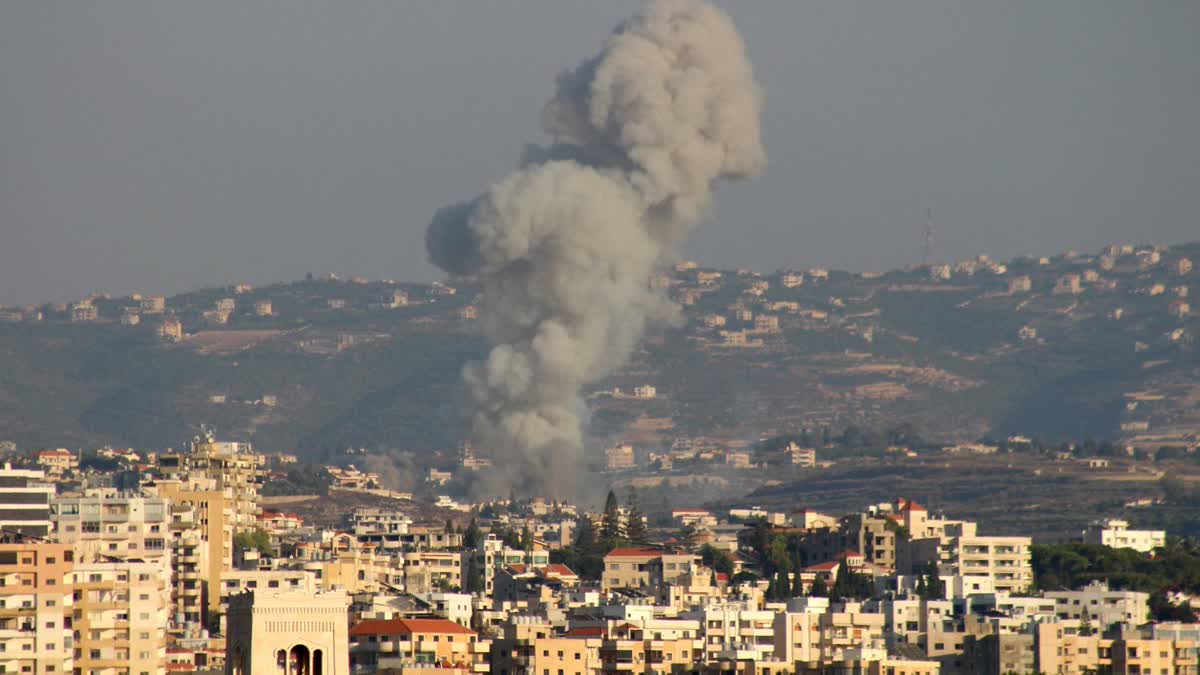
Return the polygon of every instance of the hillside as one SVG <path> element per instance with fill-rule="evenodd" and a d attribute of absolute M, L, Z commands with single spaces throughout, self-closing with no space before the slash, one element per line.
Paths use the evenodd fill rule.
<path fill-rule="evenodd" d="M 1200 435 L 1200 319 L 1186 311 L 1200 285 L 1184 260 L 1200 262 L 1200 243 L 1169 247 L 1111 247 L 1102 253 L 994 262 L 981 259 L 874 275 L 809 269 L 769 274 L 682 266 L 653 282 L 682 304 L 685 323 L 647 336 L 628 367 L 588 393 L 595 436 L 622 436 L 649 445 L 697 435 L 734 443 L 797 430 L 910 423 L 927 438 L 951 440 L 1015 433 L 1046 438 L 1119 438 L 1150 446 L 1196 443 Z M 127 445 L 154 448 L 178 445 L 201 423 L 215 426 L 221 435 L 320 458 L 347 446 L 428 451 L 453 447 L 469 430 L 459 369 L 485 349 L 474 315 L 475 291 L 468 285 L 425 285 L 328 278 L 267 286 L 207 289 L 168 298 L 94 296 L 71 305 L 0 308 L 0 439 L 27 446 Z M 160 336 L 161 326 L 178 319 L 182 339 Z"/>

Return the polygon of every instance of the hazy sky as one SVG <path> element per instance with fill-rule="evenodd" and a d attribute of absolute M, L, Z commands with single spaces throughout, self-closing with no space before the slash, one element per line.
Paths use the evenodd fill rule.
<path fill-rule="evenodd" d="M 294 0 L 166 1 L 0 2 L 0 304 L 71 299 L 92 290 L 174 292 L 204 285 L 296 279 L 311 271 L 417 280 L 438 276 L 426 259 L 422 234 L 434 209 L 478 192 L 513 168 L 524 142 L 542 140 L 537 119 L 558 71 L 593 53 L 612 26 L 638 3 L 582 0 L 298 2 Z M 872 271 L 919 261 L 926 207 L 934 210 L 937 258 L 947 259 L 985 252 L 997 257 L 1067 249 L 1094 250 L 1111 240 L 1177 242 L 1200 236 L 1200 2 L 1103 0 L 780 0 L 729 4 L 767 93 L 765 133 L 770 162 L 765 176 L 719 192 L 716 217 L 697 231 L 687 252 L 705 263 L 764 269 L 819 265 Z"/>

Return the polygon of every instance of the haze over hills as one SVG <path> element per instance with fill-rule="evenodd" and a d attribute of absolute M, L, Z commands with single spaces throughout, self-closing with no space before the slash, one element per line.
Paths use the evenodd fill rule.
<path fill-rule="evenodd" d="M 1050 439 L 1113 438 L 1148 447 L 1196 444 L 1200 434 L 1200 322 L 1188 305 L 1198 289 L 1200 242 L 1164 247 L 1110 247 L 1102 252 L 996 262 L 980 259 L 874 274 L 819 270 L 768 273 L 706 269 L 684 264 L 652 281 L 683 306 L 686 324 L 650 335 L 639 345 L 629 366 L 588 391 L 592 447 L 620 438 L 651 447 L 685 436 L 735 443 L 805 429 L 879 428 L 906 422 L 928 439 L 964 440 L 1018 433 Z M 462 364 L 485 353 L 475 317 L 476 291 L 469 283 L 419 284 L 325 278 L 264 286 L 205 289 L 158 300 L 152 296 L 113 298 L 100 295 L 68 305 L 0 309 L 0 438 L 24 447 L 113 445 L 158 448 L 180 445 L 201 424 L 215 426 L 222 436 L 319 458 L 347 447 L 396 448 L 422 453 L 452 447 L 469 436 L 468 406 L 460 375 Z M 176 342 L 169 331 L 175 319 L 181 334 Z"/>

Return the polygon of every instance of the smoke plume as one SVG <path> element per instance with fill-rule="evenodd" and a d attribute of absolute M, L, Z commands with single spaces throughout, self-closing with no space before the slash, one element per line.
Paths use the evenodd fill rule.
<path fill-rule="evenodd" d="M 476 404 L 473 426 L 474 442 L 495 457 L 500 487 L 555 497 L 573 492 L 583 458 L 581 386 L 603 377 L 625 361 L 648 323 L 672 320 L 677 310 L 648 280 L 662 263 L 674 259 L 689 229 L 709 212 L 715 181 L 753 176 L 766 164 L 758 124 L 763 100 L 737 30 L 726 13 L 700 0 L 651 0 L 638 15 L 617 26 L 598 55 L 559 76 L 555 95 L 543 110 L 542 127 L 554 139 L 548 147 L 527 147 L 521 168 L 472 201 L 440 209 L 427 231 L 427 245 L 432 261 L 451 275 L 476 277 L 482 291 L 481 317 L 485 334 L 494 346 L 484 361 L 468 363 L 463 375 Z"/>

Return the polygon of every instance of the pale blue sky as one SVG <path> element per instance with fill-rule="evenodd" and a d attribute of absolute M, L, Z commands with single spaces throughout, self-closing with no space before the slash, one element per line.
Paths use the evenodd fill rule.
<path fill-rule="evenodd" d="M 92 290 L 170 292 L 243 280 L 262 283 L 329 271 L 413 280 L 436 278 L 423 249 L 424 228 L 437 207 L 473 195 L 514 167 L 524 142 L 541 140 L 537 118 L 558 71 L 593 53 L 608 30 L 637 3 L 533 0 L 507 2 L 206 0 L 0 2 L 0 304 L 68 300 Z M 719 192 L 716 218 L 697 230 L 687 253 L 709 264 L 764 269 L 818 265 L 879 270 L 919 261 L 925 209 L 934 208 L 938 258 L 1097 249 L 1109 240 L 1179 242 L 1200 236 L 1200 3 L 1189 0 L 1132 3 L 1114 0 L 894 0 L 780 1 L 729 4 L 768 95 L 764 131 L 771 164 L 763 177 Z"/>

